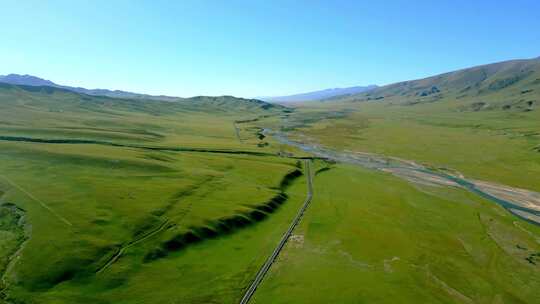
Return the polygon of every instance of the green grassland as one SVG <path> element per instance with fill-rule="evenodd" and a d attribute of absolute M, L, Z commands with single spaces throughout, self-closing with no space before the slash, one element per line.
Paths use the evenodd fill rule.
<path fill-rule="evenodd" d="M 336 149 L 369 152 L 408 159 L 427 164 L 431 166 L 457 170 L 470 177 L 540 191 L 540 109 L 540 59 L 506 62 L 440 75 L 425 79 L 400 83 L 380 88 L 368 93 L 344 97 L 330 101 L 308 103 L 298 106 L 296 112 L 279 121 L 276 117 L 269 120 L 269 124 L 279 128 L 281 123 L 285 131 L 306 135 L 322 145 Z"/>
<path fill-rule="evenodd" d="M 254 303 L 537 303 L 540 298 L 540 227 L 517 218 L 496 204 L 464 190 L 451 187 L 437 187 L 412 184 L 385 173 L 372 171 L 347 165 L 334 165 L 316 175 L 314 183 L 314 199 L 299 228 L 255 295 Z M 270 117 L 259 122 L 258 126 L 280 130 L 296 141 L 340 151 L 368 152 L 415 161 L 431 167 L 460 172 L 469 177 L 532 190 L 540 191 L 540 112 L 537 108 L 540 100 L 540 59 L 500 63 L 382 87 L 368 93 L 294 105 L 295 112 Z"/>
<path fill-rule="evenodd" d="M 229 97 L 199 97 L 166 101 L 81 95 L 58 88 L 0 85 L 0 302 L 15 304 L 36 303 L 238 303 L 263 262 L 271 253 L 305 199 L 307 188 L 302 158 L 311 155 L 273 139 L 264 129 L 278 130 L 299 141 L 321 144 L 331 149 L 370 152 L 417 161 L 432 167 L 456 170 L 470 177 L 540 191 L 540 110 L 540 76 L 538 60 L 501 63 L 383 87 L 367 93 L 296 106 L 294 110 L 256 100 Z M 540 297 L 540 228 L 505 211 L 502 207 L 459 188 L 416 185 L 386 173 L 316 160 L 314 198 L 292 238 L 253 297 L 254 303 L 535 303 Z"/>
<path fill-rule="evenodd" d="M 513 217 L 499 206 L 459 189 L 442 187 L 416 186 L 387 174 L 344 165 L 335 165 L 329 170 L 322 171 L 314 177 L 314 199 L 295 234 L 255 295 L 253 303 L 536 303 L 540 297 L 540 259 L 536 258 L 540 250 L 540 228 Z"/>
<path fill-rule="evenodd" d="M 298 159 L 278 157 L 280 147 L 259 136 L 260 130 L 245 128 L 240 121 L 260 116 L 280 114 L 285 109 L 256 101 L 226 97 L 200 97 L 175 103 L 87 96 L 53 88 L 1 85 L 0 90 L 0 177 L 1 204 L 0 211 L 2 299 L 10 303 L 209 303 L 236 302 L 289 223 L 305 196 L 305 182 L 302 176 L 302 164 Z"/>
<path fill-rule="evenodd" d="M 278 159 L 244 159 L 240 157 L 229 158 L 196 154 L 172 156 L 171 172 L 156 168 L 135 167 L 118 169 L 100 168 L 92 164 L 54 164 L 26 158 L 22 172 L 41 172 L 39 177 L 34 179 L 13 171 L 5 170 L 13 183 L 28 183 L 33 196 L 44 202 L 73 225 L 67 225 L 23 193 L 15 192 L 6 199 L 22 203 L 32 224 L 32 236 L 11 277 L 10 297 L 42 303 L 147 303 L 149 298 L 154 303 L 167 303 L 184 299 L 194 300 L 201 296 L 205 302 L 220 302 L 220 298 L 234 302 L 256 271 L 258 265 L 280 236 L 280 227 L 285 227 L 305 194 L 304 188 L 287 190 L 288 201 L 277 209 L 271 211 L 273 217 L 260 223 L 246 216 L 248 230 L 233 226 L 229 237 L 211 222 L 244 214 L 274 197 L 284 174 L 295 169 L 295 164 Z M 148 260 L 147 256 L 177 236 L 185 235 L 186 231 L 193 231 L 200 239 L 217 239 L 176 249 L 172 247 L 166 256 Z M 147 231 L 153 231 L 166 221 L 168 226 L 158 234 L 126 250 L 116 262 L 100 273 L 96 273 L 116 251 L 118 247 L 138 238 Z M 213 229 L 214 235 L 204 234 L 201 229 Z M 112 151 L 98 151 L 104 154 Z"/>
<path fill-rule="evenodd" d="M 170 145 L 188 147 L 237 148 L 239 144 L 234 131 L 234 121 L 264 115 L 271 115 L 283 111 L 282 107 L 269 105 L 259 101 L 227 97 L 197 97 L 177 102 L 151 101 L 133 100 L 81 95 L 68 91 L 46 87 L 31 87 L 0 84 L 0 112 L 2 116 L 0 123 L 0 131 L 2 135 L 14 135 L 40 138 L 69 139 L 90 139 L 123 143 L 135 143 L 159 146 Z"/>

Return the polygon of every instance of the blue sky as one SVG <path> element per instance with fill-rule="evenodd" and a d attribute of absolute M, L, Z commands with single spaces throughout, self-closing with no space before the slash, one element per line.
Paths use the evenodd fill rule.
<path fill-rule="evenodd" d="M 0 1 L 0 74 L 16 73 L 37 75 L 61 84 L 180 96 L 207 95 L 233 95 L 246 97 L 289 94 L 333 87 L 389 83 L 423 77 L 480 64 L 518 58 L 540 57 L 540 1 L 532 0 L 497 1 L 376 1 L 289 1 L 236 0 L 206 1 L 201 0 L 161 1 Z"/>

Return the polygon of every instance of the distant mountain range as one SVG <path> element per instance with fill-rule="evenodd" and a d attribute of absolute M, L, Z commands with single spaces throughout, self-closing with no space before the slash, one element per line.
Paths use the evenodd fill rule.
<path fill-rule="evenodd" d="M 6 75 L 0 75 L 0 82 L 15 85 L 38 86 L 46 86 L 64 89 L 78 93 L 95 96 L 103 96 L 117 98 L 141 99 L 167 101 L 177 101 L 184 98 L 161 95 L 151 95 L 131 92 L 118 90 L 100 89 L 88 89 L 80 87 L 76 87 L 61 85 L 48 80 L 31 75 L 10 74 Z M 339 97 L 345 97 L 369 91 L 379 87 L 375 85 L 359 86 L 343 88 L 334 88 L 286 96 L 266 97 L 258 97 L 257 99 L 268 102 L 297 102 L 304 101 L 321 100 Z"/>
<path fill-rule="evenodd" d="M 357 94 L 369 91 L 379 87 L 376 85 L 370 85 L 368 86 L 358 86 L 343 88 L 334 88 L 316 91 L 285 96 L 263 97 L 256 98 L 268 102 L 296 102 L 307 101 L 322 100 L 336 97 L 341 96 L 345 97 L 346 96 Z"/>
<path fill-rule="evenodd" d="M 30 75 L 8 74 L 10 75 L 0 75 L 0 82 L 16 85 L 39 86 L 46 86 L 60 88 L 79 93 L 96 96 L 104 96 L 118 98 L 141 99 L 168 101 L 177 101 L 180 97 L 175 97 L 159 95 L 160 96 L 128 92 L 119 90 L 97 89 L 88 89 L 80 87 L 74 87 L 57 84 L 51 81 Z"/>

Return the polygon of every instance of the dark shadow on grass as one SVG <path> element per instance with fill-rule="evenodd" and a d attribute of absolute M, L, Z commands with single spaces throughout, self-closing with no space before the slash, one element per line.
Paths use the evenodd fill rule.
<path fill-rule="evenodd" d="M 143 260 L 146 263 L 151 262 L 166 257 L 171 253 L 180 251 L 194 244 L 200 243 L 206 240 L 213 239 L 230 234 L 253 225 L 266 219 L 288 200 L 288 195 L 284 192 L 292 183 L 292 182 L 304 174 L 297 168 L 283 177 L 279 187 L 279 193 L 263 204 L 258 205 L 247 211 L 240 212 L 234 215 L 210 221 L 204 226 L 194 227 L 190 227 L 187 231 L 183 232 L 160 244 L 158 248 L 154 249 L 147 253 Z"/>
<path fill-rule="evenodd" d="M 187 152 L 194 152 L 228 154 L 238 154 L 260 156 L 275 156 L 275 154 L 261 152 L 236 150 L 220 149 L 189 148 L 187 147 L 167 147 L 147 146 L 131 144 L 123 144 L 97 140 L 75 139 L 50 139 L 36 138 L 12 136 L 0 136 L 0 141 L 24 142 L 54 144 L 89 144 L 109 146 L 116 147 L 120 147 L 140 149 L 155 151 Z"/>
<path fill-rule="evenodd" d="M 325 167 L 318 169 L 315 173 L 315 175 L 318 175 L 325 172 L 330 170 L 332 168 L 330 167 Z"/>

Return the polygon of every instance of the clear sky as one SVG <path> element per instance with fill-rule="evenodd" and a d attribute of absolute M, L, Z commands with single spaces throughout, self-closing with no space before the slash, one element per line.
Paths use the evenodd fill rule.
<path fill-rule="evenodd" d="M 486 1 L 360 1 L 298 1 L 227 0 L 131 1 L 14 1 L 0 0 L 0 74 L 14 73 L 35 75 L 61 84 L 179 96 L 208 95 L 233 95 L 246 97 L 290 94 L 333 87 L 389 83 L 422 77 L 476 65 L 518 58 L 540 57 L 540 0 Z"/>

